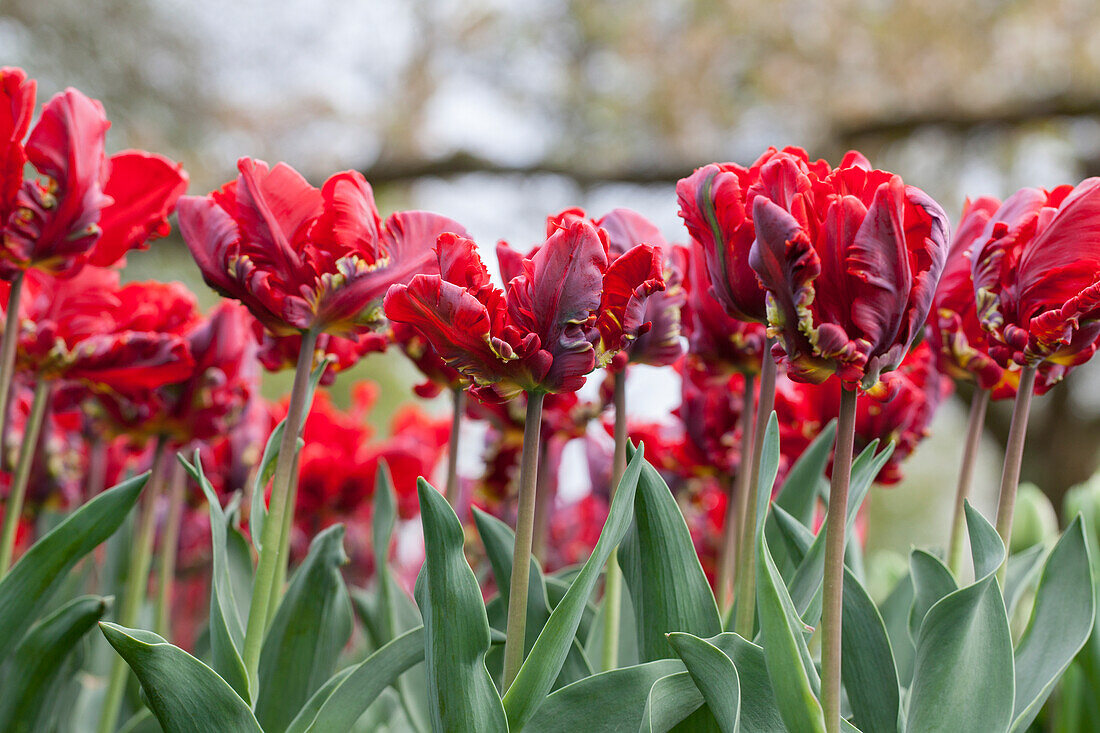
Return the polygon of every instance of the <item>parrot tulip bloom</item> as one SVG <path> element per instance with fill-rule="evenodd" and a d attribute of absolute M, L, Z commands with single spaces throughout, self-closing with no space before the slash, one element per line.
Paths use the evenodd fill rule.
<path fill-rule="evenodd" d="M 1058 380 L 1074 367 L 1087 361 L 1097 349 L 1100 323 L 1100 178 L 1089 178 L 1076 187 L 1062 186 L 1050 191 L 1026 187 L 1012 196 L 994 213 L 972 248 L 971 262 L 978 320 L 991 338 L 990 355 L 1001 367 L 1035 366 L 1049 380 Z"/>
<path fill-rule="evenodd" d="M 758 281 L 750 265 L 749 256 L 755 237 L 752 200 L 758 195 L 769 193 L 770 185 L 761 181 L 762 172 L 771 159 L 782 157 L 794 163 L 800 173 L 812 173 L 821 179 L 828 175 L 829 167 L 823 160 L 812 162 L 802 148 L 789 147 L 780 152 L 772 146 L 748 168 L 733 163 L 709 164 L 698 169 L 690 176 L 679 181 L 676 187 L 681 216 L 692 238 L 703 250 L 710 281 L 710 292 L 732 317 L 740 321 L 765 322 L 767 317 L 765 292 Z"/>
<path fill-rule="evenodd" d="M 265 162 L 243 158 L 238 162 L 239 178 L 205 197 L 185 197 L 180 204 L 180 229 L 208 285 L 223 295 L 241 301 L 274 336 L 295 335 L 305 331 L 351 336 L 377 326 L 381 320 L 381 300 L 390 285 L 407 282 L 414 274 L 431 270 L 435 262 L 432 246 L 443 231 L 464 234 L 464 229 L 451 219 L 425 212 L 397 212 L 383 223 L 376 209 L 371 187 L 358 172 L 348 171 L 332 175 L 318 191 L 297 172 L 282 162 L 270 169 Z"/>
<path fill-rule="evenodd" d="M 0 228 L 3 244 L 0 248 L 0 275 L 10 280 L 30 267 L 70 276 L 87 262 L 101 267 L 116 263 L 129 250 L 168 233 L 167 217 L 186 188 L 188 178 L 178 163 L 141 151 L 124 151 L 108 158 L 105 153 L 105 135 L 110 125 L 100 103 L 71 88 L 50 99 L 24 144 L 23 138 L 29 128 L 35 101 L 35 84 L 20 69 L 0 68 L 0 186 Z M 23 180 L 24 164 L 29 162 L 40 177 Z"/>
<path fill-rule="evenodd" d="M 579 217 L 563 223 L 532 256 L 523 260 L 520 270 L 503 291 L 493 286 L 472 240 L 450 233 L 440 237 L 437 246 L 439 275 L 417 275 L 406 285 L 394 285 L 385 298 L 385 311 L 390 320 L 415 326 L 445 361 L 474 385 L 473 391 L 483 399 L 507 400 L 521 392 L 554 393 L 577 391 L 600 360 L 607 360 L 646 325 L 636 320 L 631 296 L 638 292 L 652 292 L 662 288 L 657 250 L 642 244 L 609 265 L 607 235 Z"/>
<path fill-rule="evenodd" d="M 919 189 L 904 184 L 899 176 L 872 168 L 859 153 L 849 153 L 838 168 L 825 174 L 807 169 L 800 158 L 780 153 L 761 168 L 761 179 L 767 193 L 752 199 L 756 236 L 749 259 L 767 292 L 768 334 L 780 339 L 773 352 L 786 363 L 789 375 L 795 380 L 819 383 L 836 373 L 847 389 L 872 387 L 882 373 L 896 368 L 924 327 L 946 259 L 949 236 L 949 221 L 939 205 Z"/>

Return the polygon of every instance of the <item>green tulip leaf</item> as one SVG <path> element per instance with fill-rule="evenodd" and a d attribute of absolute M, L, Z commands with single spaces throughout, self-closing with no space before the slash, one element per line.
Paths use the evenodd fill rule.
<path fill-rule="evenodd" d="M 608 516 L 595 547 L 566 594 L 555 608 L 520 669 L 515 680 L 504 696 L 504 703 L 511 729 L 518 731 L 523 727 L 547 697 L 570 651 L 589 598 L 610 555 L 627 531 L 631 523 L 635 497 L 644 460 L 644 448 L 640 444 L 630 461 L 614 494 Z"/>
<path fill-rule="evenodd" d="M 899 683 L 889 638 L 882 618 L 867 592 L 849 569 L 845 568 L 844 575 L 842 618 L 842 678 L 853 713 L 854 723 L 866 731 L 898 731 L 900 700 Z"/>
<path fill-rule="evenodd" d="M 938 558 L 924 550 L 913 550 L 910 555 L 910 573 L 913 589 L 913 600 L 909 616 L 909 631 L 911 638 L 915 643 L 921 624 L 931 607 L 944 597 L 958 589 L 954 577 L 945 564 Z"/>
<path fill-rule="evenodd" d="M 794 463 L 773 502 L 804 526 L 811 524 L 818 492 L 826 468 L 832 455 L 836 434 L 836 420 L 831 420 L 819 433 Z"/>
<path fill-rule="evenodd" d="M 695 550 L 688 527 L 668 486 L 650 463 L 643 463 L 634 502 L 634 521 L 619 547 L 618 558 L 635 613 L 640 662 L 674 657 L 675 653 L 665 636 L 671 632 L 685 632 L 701 637 L 709 637 L 722 632 L 721 618 L 712 592 Z"/>
<path fill-rule="evenodd" d="M 1012 730 L 1024 732 L 1034 719 L 1060 677 L 1087 641 L 1092 631 L 1095 608 L 1094 580 L 1090 568 L 1090 555 L 1082 520 L 1079 514 L 1067 529 L 1048 557 L 1043 569 L 1030 619 L 1015 651 L 1015 680 L 1016 692 Z"/>
<path fill-rule="evenodd" d="M 100 622 L 102 633 L 135 673 L 141 683 L 147 703 L 165 733 L 262 733 L 260 726 L 246 702 L 210 667 L 151 632 L 126 628 L 112 623 Z"/>
<path fill-rule="evenodd" d="M 740 729 L 740 685 L 737 671 L 733 662 L 725 653 L 705 640 L 690 634 L 676 632 L 669 635 L 669 642 L 683 661 L 722 733 L 737 733 Z"/>
<path fill-rule="evenodd" d="M 713 728 L 714 723 L 708 709 L 703 706 L 704 700 L 690 674 L 685 671 L 657 679 L 647 694 L 638 731 L 646 733 L 666 733 L 679 725 L 682 731 L 706 731 Z"/>
<path fill-rule="evenodd" d="M 233 565 L 230 559 L 228 533 L 232 524 L 229 516 L 223 510 L 215 490 L 204 475 L 198 450 L 195 450 L 193 464 L 178 456 L 180 462 L 201 488 L 207 501 L 210 518 L 212 553 L 212 566 L 209 615 L 210 661 L 213 668 L 244 700 L 249 701 L 248 679 L 241 654 L 244 637 L 244 625 L 241 613 L 241 605 L 236 598 L 237 586 L 232 579 Z"/>
<path fill-rule="evenodd" d="M 78 645 L 86 634 L 104 615 L 110 604 L 109 599 L 96 596 L 82 596 L 71 601 L 41 620 L 30 629 L 0 670 L 0 730 L 16 733 L 28 733 L 49 728 L 48 718 L 54 710 L 66 673 L 73 673 L 70 664 Z"/>
<path fill-rule="evenodd" d="M 135 504 L 148 477 L 146 473 L 127 480 L 89 500 L 31 547 L 10 570 L 0 583 L 0 661 L 4 660 L 20 641 L 77 562 L 111 536 L 123 522 Z"/>
<path fill-rule="evenodd" d="M 444 497 L 421 478 L 418 489 L 425 544 L 425 562 L 416 586 L 416 596 L 424 622 L 425 636 L 425 657 L 432 722 L 434 730 L 501 732 L 509 729 L 499 694 L 486 667 L 485 658 L 491 643 L 490 630 L 479 585 L 463 554 L 464 534 L 460 521 Z"/>
<path fill-rule="evenodd" d="M 377 698 L 405 672 L 424 660 L 425 636 L 423 627 L 418 627 L 398 637 L 379 649 L 362 662 L 339 672 L 315 693 L 288 727 L 285 733 L 324 733 L 328 731 L 352 730 L 356 722 Z"/>
<path fill-rule="evenodd" d="M 266 730 L 282 730 L 292 721 L 306 702 L 333 675 L 339 656 L 349 640 L 352 630 L 352 613 L 349 596 L 340 569 L 348 561 L 343 549 L 344 527 L 335 525 L 324 530 L 314 538 L 307 556 L 293 576 L 265 637 L 259 664 L 259 689 L 255 709 L 257 720 Z"/>

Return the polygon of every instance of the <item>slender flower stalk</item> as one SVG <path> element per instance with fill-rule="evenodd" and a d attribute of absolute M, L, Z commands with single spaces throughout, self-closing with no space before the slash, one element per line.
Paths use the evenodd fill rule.
<path fill-rule="evenodd" d="M 1007 549 L 1009 547 L 1015 505 L 1026 435 L 1027 424 L 1037 371 L 1037 366 L 1030 365 L 1024 367 L 1021 372 L 1005 453 L 997 512 L 996 528 Z M 997 577 L 1003 588 L 1007 565 L 1007 551 L 1006 562 L 998 569 Z"/>
<path fill-rule="evenodd" d="M 162 437 L 157 441 L 150 475 L 144 493 L 127 576 L 127 581 L 117 621 L 122 626 L 131 628 L 137 626 L 141 609 L 146 596 L 153 551 L 156 522 L 156 510 L 164 482 L 166 447 L 167 441 Z M 114 655 L 107 689 L 104 697 L 97 733 L 112 733 L 116 729 L 129 668 L 121 656 Z"/>
<path fill-rule="evenodd" d="M 821 665 L 822 704 L 827 733 L 840 732 L 841 664 L 841 636 L 846 519 L 853 450 L 857 401 L 857 390 L 844 388 L 841 393 L 841 398 L 829 502 L 826 520 L 825 557 L 823 588 Z"/>
<path fill-rule="evenodd" d="M 300 454 L 296 454 L 291 469 L 291 483 L 288 494 L 287 503 L 287 510 L 284 514 L 283 525 L 279 537 L 279 556 L 281 560 L 277 563 L 275 579 L 271 584 L 267 618 L 267 627 L 273 620 L 285 587 L 289 570 L 290 550 L 290 540 L 293 529 L 294 516 L 298 503 L 298 495 L 300 472 Z"/>
<path fill-rule="evenodd" d="M 755 600 L 755 585 L 756 507 L 759 488 L 759 476 L 765 431 L 774 406 L 777 365 L 771 355 L 772 338 L 768 338 L 763 352 L 758 407 L 756 411 L 751 464 L 745 489 L 744 514 L 742 522 L 736 597 L 739 601 L 736 614 L 735 631 L 745 638 L 752 638 L 756 607 Z"/>
<path fill-rule="evenodd" d="M 617 668 L 621 618 L 622 571 L 617 562 L 617 551 L 613 550 L 608 561 L 605 574 L 603 629 L 603 642 L 601 656 L 601 668 L 606 671 Z M 612 497 L 625 471 L 626 461 L 627 428 L 626 417 L 626 370 L 615 375 L 613 402 L 615 414 L 614 421 L 614 450 L 610 493 Z"/>
<path fill-rule="evenodd" d="M 990 397 L 990 390 L 976 388 L 972 398 L 967 427 L 967 434 L 958 481 L 948 556 L 948 567 L 957 576 L 961 568 L 963 544 L 962 540 L 965 527 L 964 505 L 971 488 L 978 450 L 983 432 L 986 412 Z"/>
<path fill-rule="evenodd" d="M 155 609 L 155 632 L 165 638 L 170 638 L 171 609 L 176 569 L 178 546 L 187 479 L 185 470 L 180 462 L 174 462 L 170 471 L 169 484 L 169 504 L 162 533 L 157 576 L 157 593 Z"/>
<path fill-rule="evenodd" d="M 5 320 L 3 338 L 0 342 L 0 429 L 0 455 L 3 451 L 7 431 L 9 398 L 11 392 L 20 324 L 19 315 L 20 300 L 24 278 L 24 271 L 19 271 L 11 282 L 7 303 L 5 305 Z"/>
<path fill-rule="evenodd" d="M 280 563 L 287 562 L 282 549 L 282 536 L 285 528 L 288 536 L 290 523 L 286 517 L 294 512 L 289 503 L 292 491 L 296 449 L 306 410 L 306 401 L 317 333 L 310 329 L 303 333 L 289 406 L 274 475 L 269 511 L 261 536 L 261 547 L 248 617 L 243 653 L 243 658 L 252 696 L 257 692 L 259 660 L 263 639 L 272 610 L 272 589 L 277 577 Z"/>
<path fill-rule="evenodd" d="M 24 501 L 40 433 L 49 399 L 50 381 L 41 378 L 36 385 L 30 415 L 25 427 L 15 473 L 5 507 L 3 528 L 0 537 L 0 579 L 6 575 L 10 567 L 13 556 L 15 539 Z"/>
<path fill-rule="evenodd" d="M 524 659 L 530 562 L 532 540 L 541 421 L 544 392 L 528 392 L 524 431 L 524 437 L 519 486 L 519 501 L 512 571 L 510 582 L 502 692 L 507 690 L 516 677 Z"/>
<path fill-rule="evenodd" d="M 554 495 L 547 485 L 548 472 L 545 468 L 549 451 L 549 446 L 545 444 L 540 445 L 539 459 L 536 471 L 536 492 L 532 544 L 532 555 L 536 558 L 543 560 L 546 549 L 546 545 L 553 506 Z"/>
<path fill-rule="evenodd" d="M 448 447 L 448 457 L 445 496 L 448 502 L 452 507 L 456 507 L 459 499 L 459 490 L 457 470 L 459 443 L 459 438 L 462 416 L 465 409 L 466 393 L 464 387 L 452 387 L 452 421 Z"/>
<path fill-rule="evenodd" d="M 738 546 L 746 513 L 751 456 L 753 452 L 754 406 L 756 394 L 756 384 L 755 375 L 746 374 L 744 379 L 743 404 L 740 418 L 741 440 L 741 463 L 735 478 L 728 483 L 727 503 L 724 534 L 717 572 L 717 599 L 723 611 L 729 607 L 733 600 L 733 592 L 737 579 Z"/>

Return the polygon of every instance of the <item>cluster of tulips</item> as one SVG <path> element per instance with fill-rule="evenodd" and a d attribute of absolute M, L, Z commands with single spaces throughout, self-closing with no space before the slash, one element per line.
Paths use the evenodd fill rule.
<path fill-rule="evenodd" d="M 0 352 L 0 457 L 5 495 L 0 543 L 0 728 L 67 731 L 66 694 L 82 701 L 97 730 L 233 731 L 444 730 L 654 730 L 1026 730 L 1093 631 L 1095 596 L 1086 523 L 1077 518 L 1056 545 L 1008 556 L 1029 405 L 1100 346 L 1100 180 L 967 202 L 956 231 L 932 198 L 852 151 L 835 168 L 798 148 L 770 149 L 751 165 L 706 164 L 676 186 L 689 244 L 670 244 L 644 216 L 622 208 L 595 219 L 575 208 L 547 217 L 546 240 L 524 253 L 499 242 L 495 281 L 462 224 L 438 214 L 405 210 L 381 219 L 368 182 L 355 170 L 334 174 L 318 189 L 289 166 L 241 158 L 237 178 L 206 196 L 189 196 L 181 165 L 145 151 L 104 152 L 108 123 L 101 104 L 70 88 L 35 111 L 35 84 L 21 69 L 0 69 L 0 273 L 5 320 Z M 877 607 L 865 588 L 858 541 L 848 542 L 871 483 L 892 484 L 957 380 L 974 384 L 950 543 L 943 556 L 918 550 L 889 598 Z M 344 410 L 318 389 L 365 356 L 397 346 L 424 376 L 418 396 L 451 395 L 450 418 L 403 407 L 382 439 L 367 424 L 378 387 L 361 382 Z M 171 213 L 207 284 L 226 299 L 206 315 L 179 283 L 121 282 L 126 253 L 168 234 Z M 989 399 L 1015 399 L 995 526 L 966 502 Z M 668 421 L 628 420 L 627 380 L 635 364 L 674 369 L 682 403 Z M 557 496 L 565 445 L 579 438 L 587 450 L 592 492 L 578 501 Z M 80 681 L 82 640 L 97 624 L 113 650 L 92 693 Z M 459 475 L 462 420 L 486 424 L 481 475 Z M 295 370 L 289 399 L 268 404 L 259 393 L 260 368 Z M 599 393 L 577 394 L 598 369 L 605 376 Z"/>

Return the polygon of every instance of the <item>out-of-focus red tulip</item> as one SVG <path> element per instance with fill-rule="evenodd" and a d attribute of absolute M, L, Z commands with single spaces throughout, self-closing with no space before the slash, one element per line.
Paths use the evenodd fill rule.
<path fill-rule="evenodd" d="M 318 191 L 292 168 L 282 163 L 270 168 L 265 162 L 244 158 L 238 161 L 239 178 L 205 197 L 185 197 L 180 201 L 179 227 L 207 283 L 222 295 L 239 300 L 275 335 L 295 335 L 306 330 L 348 336 L 376 327 L 381 319 L 381 300 L 390 285 L 406 282 L 416 273 L 433 271 L 436 261 L 431 247 L 442 232 L 466 233 L 456 221 L 434 214 L 416 211 L 397 212 L 382 222 L 376 208 L 371 187 L 358 172 L 348 171 L 332 175 Z"/>
<path fill-rule="evenodd" d="M 390 338 L 417 367 L 427 380 L 414 386 L 415 394 L 427 399 L 437 396 L 443 389 L 456 389 L 462 386 L 462 378 L 459 372 L 445 363 L 428 341 L 411 325 L 403 323 L 392 323 Z"/>
<path fill-rule="evenodd" d="M 677 248 L 677 256 L 686 263 L 687 278 L 685 282 L 687 300 L 683 313 L 684 329 L 688 338 L 690 359 L 695 365 L 706 369 L 714 374 L 734 372 L 753 375 L 760 372 L 766 336 L 764 326 L 759 323 L 739 320 L 730 316 L 713 296 L 701 246 L 696 242 L 691 248 L 683 247 Z"/>
<path fill-rule="evenodd" d="M 924 327 L 947 255 L 950 225 L 941 207 L 921 190 L 904 184 L 899 176 L 872 168 L 861 154 L 849 152 L 835 171 L 808 169 L 801 157 L 782 153 L 772 157 L 760 170 L 761 194 L 751 199 L 756 238 L 748 259 L 767 291 L 768 332 L 779 339 L 773 354 L 784 362 L 792 380 L 819 383 L 836 373 L 847 389 L 872 387 L 882 373 L 896 368 Z"/>
<path fill-rule="evenodd" d="M 29 271 L 20 309 L 22 326 L 17 354 L 18 370 L 41 378 L 80 384 L 94 391 L 133 393 L 186 379 L 194 364 L 183 332 L 198 318 L 193 296 L 178 286 L 160 283 L 141 283 L 119 287 L 117 271 L 88 266 L 73 278 L 58 278 L 36 270 Z"/>
<path fill-rule="evenodd" d="M 1001 367 L 1045 365 L 1044 381 L 1058 381 L 1074 367 L 1087 361 L 1097 349 L 1100 323 L 1100 178 L 1089 178 L 1076 187 L 1062 186 L 1050 191 L 1026 187 L 1007 199 L 992 215 L 970 251 L 978 320 L 989 335 L 991 356 Z"/>
<path fill-rule="evenodd" d="M 101 104 L 70 88 L 50 99 L 24 143 L 33 113 L 36 85 L 18 68 L 0 68 L 0 229 L 3 235 L 0 250 L 0 274 L 7 280 L 32 267 L 56 274 L 72 275 L 86 263 L 104 267 L 116 263 L 131 249 L 168 233 L 167 218 L 186 189 L 188 177 L 180 165 L 162 157 L 140 151 L 124 151 L 108 158 L 105 152 L 105 135 L 110 125 Z M 38 176 L 24 180 L 24 164 L 30 162 Z"/>
<path fill-rule="evenodd" d="M 757 195 L 770 195 L 778 182 L 766 178 L 764 168 L 774 158 L 782 156 L 794 163 L 798 172 L 823 178 L 829 173 L 829 165 L 822 160 L 812 162 L 805 151 L 794 146 L 779 151 L 772 146 L 747 168 L 733 163 L 709 164 L 698 169 L 677 184 L 680 214 L 692 238 L 703 250 L 710 283 L 710 292 L 732 317 L 742 321 L 767 322 L 765 293 L 749 263 L 749 254 L 755 238 L 753 200 Z"/>
<path fill-rule="evenodd" d="M 573 392 L 581 387 L 599 359 L 606 363 L 630 336 L 630 329 L 644 327 L 628 318 L 631 299 L 618 296 L 662 289 L 657 250 L 641 244 L 609 265 L 607 234 L 579 217 L 563 223 L 532 256 L 522 261 L 521 273 L 509 280 L 506 292 L 494 287 L 472 241 L 450 233 L 440 237 L 437 247 L 440 275 L 417 275 L 407 286 L 395 285 L 385 297 L 386 315 L 393 321 L 415 326 L 445 361 L 473 384 L 473 391 L 482 399 L 506 400 L 523 391 L 548 393 Z"/>

